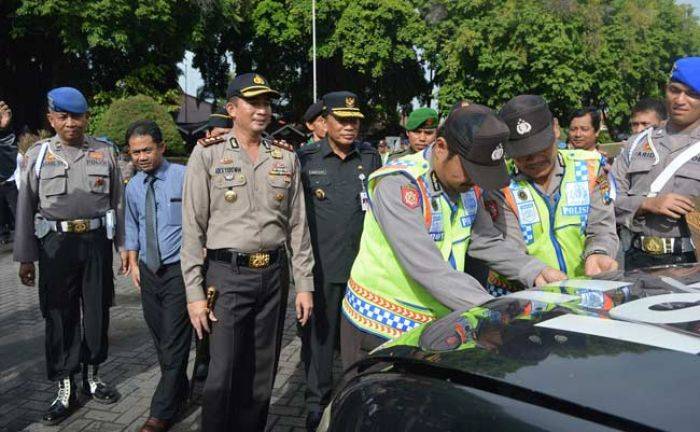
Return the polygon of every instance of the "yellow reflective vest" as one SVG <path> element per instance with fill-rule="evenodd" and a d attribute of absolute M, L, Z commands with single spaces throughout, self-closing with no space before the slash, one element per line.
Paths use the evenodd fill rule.
<path fill-rule="evenodd" d="M 471 228 L 476 216 L 480 191 L 476 188 L 461 194 L 457 204 L 452 203 L 443 192 L 434 192 L 428 189 L 432 174 L 429 161 L 430 154 L 429 150 L 403 157 L 376 171 L 369 177 L 368 186 L 370 209 L 365 218 L 359 253 L 354 262 L 345 296 L 342 303 L 342 311 L 349 321 L 361 330 L 389 340 L 422 324 L 445 315 L 451 311 L 408 275 L 402 267 L 371 211 L 375 187 L 381 178 L 388 175 L 404 175 L 415 188 L 415 198 L 421 207 L 424 219 L 425 233 L 406 233 L 406 235 L 430 235 L 443 258 L 456 270 L 463 271 L 465 257 L 471 234 Z"/>

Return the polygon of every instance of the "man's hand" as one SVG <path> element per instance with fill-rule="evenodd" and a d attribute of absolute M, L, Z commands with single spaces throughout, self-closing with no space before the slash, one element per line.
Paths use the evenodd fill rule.
<path fill-rule="evenodd" d="M 138 265 L 134 265 L 133 263 L 130 263 L 129 267 L 129 271 L 125 274 L 129 276 L 130 276 L 133 284 L 136 288 L 140 290 L 140 271 Z"/>
<path fill-rule="evenodd" d="M 297 319 L 302 326 L 304 326 L 310 317 L 313 310 L 313 292 L 300 292 L 296 294 L 295 301 L 296 315 Z"/>
<path fill-rule="evenodd" d="M 10 126 L 12 118 L 12 112 L 10 108 L 4 101 L 0 101 L 0 130 L 6 129 Z"/>
<path fill-rule="evenodd" d="M 27 263 L 21 263 L 19 269 L 19 276 L 21 283 L 27 286 L 35 286 L 35 267 L 33 262 L 29 262 Z"/>
<path fill-rule="evenodd" d="M 619 264 L 612 258 L 607 255 L 603 254 L 599 254 L 595 253 L 588 256 L 585 262 L 585 272 L 586 276 L 593 276 L 604 272 L 617 270 Z"/>
<path fill-rule="evenodd" d="M 646 198 L 640 207 L 639 213 L 644 213 L 646 212 L 669 217 L 674 219 L 678 219 L 695 209 L 693 201 L 689 197 L 674 193 L 666 194 L 651 198 Z"/>
<path fill-rule="evenodd" d="M 119 274 L 124 275 L 128 275 L 130 271 L 130 262 L 128 258 L 128 252 L 126 251 L 120 251 L 119 254 L 121 262 L 119 272 Z"/>
<path fill-rule="evenodd" d="M 204 335 L 204 331 L 211 333 L 209 320 L 216 322 L 217 320 L 212 311 L 207 314 L 207 300 L 201 300 L 189 303 L 188 303 L 187 307 L 190 320 L 196 332 L 198 339 L 202 339 Z"/>
<path fill-rule="evenodd" d="M 535 286 L 538 287 L 543 286 L 549 283 L 561 281 L 568 279 L 566 274 L 558 270 L 548 267 L 547 267 L 535 278 Z"/>

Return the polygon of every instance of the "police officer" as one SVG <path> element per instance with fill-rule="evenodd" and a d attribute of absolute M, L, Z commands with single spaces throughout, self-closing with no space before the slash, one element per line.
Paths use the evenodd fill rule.
<path fill-rule="evenodd" d="M 435 141 L 437 137 L 437 128 L 439 121 L 438 113 L 430 108 L 424 107 L 414 110 L 409 116 L 405 126 L 409 144 L 407 148 L 396 151 L 389 155 L 387 162 L 390 162 L 404 156 L 420 152 Z"/>
<path fill-rule="evenodd" d="M 271 98 L 280 96 L 259 73 L 246 73 L 235 78 L 228 87 L 226 108 L 234 121 L 234 129 L 221 142 L 207 147 L 197 145 L 188 161 L 183 196 L 183 240 L 181 258 L 190 318 L 199 338 L 211 329 L 210 344 L 211 361 L 203 395 L 202 425 L 203 431 L 256 431 L 264 429 L 279 355 L 289 282 L 287 249 L 290 253 L 296 291 L 295 305 L 299 322 L 304 325 L 309 318 L 313 305 L 313 257 L 310 242 L 298 159 L 293 151 L 275 146 L 261 136 L 271 120 Z M 208 311 L 203 288 L 205 284 L 217 289 L 218 297 L 213 311 Z M 206 261 L 202 252 L 206 247 Z"/>
<path fill-rule="evenodd" d="M 111 145 L 85 135 L 88 119 L 88 107 L 84 96 L 75 88 L 63 87 L 48 92 L 48 121 L 56 132 L 56 136 L 38 143 L 28 151 L 23 161 L 22 179 L 18 202 L 14 260 L 20 262 L 19 276 L 23 284 L 33 287 L 35 279 L 34 261 L 39 261 L 39 297 L 41 310 L 46 322 L 46 356 L 48 379 L 58 382 L 58 394 L 43 418 L 45 424 L 56 424 L 63 420 L 76 408 L 77 402 L 73 377 L 83 363 L 83 392 L 100 403 L 114 403 L 118 398 L 116 391 L 100 379 L 97 367 L 107 359 L 109 312 L 114 293 L 112 266 L 112 244 L 120 251 L 122 261 L 121 270 L 126 271 L 126 253 L 123 249 L 124 235 L 124 221 L 121 179 Z"/>
<path fill-rule="evenodd" d="M 581 150 L 558 150 L 552 114 L 543 98 L 535 95 L 520 95 L 507 102 L 500 111 L 500 117 L 509 126 L 510 138 L 505 147 L 506 154 L 514 160 L 510 168 L 511 181 L 509 186 L 501 190 L 486 192 L 485 205 L 490 212 L 495 225 L 513 246 L 572 277 L 590 276 L 618 268 L 614 258 L 618 247 L 614 210 L 611 200 L 607 175 L 602 168 L 604 160 L 599 153 Z M 525 288 L 491 271 L 486 287 L 492 295 L 497 296 Z"/>
<path fill-rule="evenodd" d="M 327 133 L 324 139 L 303 147 L 299 152 L 312 243 L 316 265 L 314 271 L 314 314 L 302 333 L 302 354 L 306 376 L 307 429 L 315 431 L 321 418 L 322 411 L 329 401 L 332 388 L 333 355 L 339 330 L 340 306 L 348 279 L 352 262 L 357 254 L 365 211 L 367 207 L 366 180 L 372 172 L 381 167 L 381 161 L 378 153 L 371 145 L 357 141 L 362 116 L 357 96 L 351 92 L 341 91 L 323 95 L 324 116 Z"/>
<path fill-rule="evenodd" d="M 678 60 L 675 64 L 664 92 L 670 120 L 661 128 L 650 128 L 629 138 L 613 165 L 612 173 L 618 185 L 618 194 L 615 211 L 618 223 L 633 232 L 632 246 L 625 256 L 625 269 L 631 269 L 655 265 L 695 262 L 694 250 L 686 222 L 682 216 L 696 209 L 692 196 L 700 196 L 700 107 L 700 57 L 689 57 Z"/>
<path fill-rule="evenodd" d="M 311 134 L 307 142 L 309 144 L 319 141 L 325 137 L 327 132 L 325 123 L 326 117 L 323 115 L 324 111 L 324 104 L 323 100 L 319 100 L 308 107 L 303 117 L 305 125 Z"/>
<path fill-rule="evenodd" d="M 529 286 L 566 278 L 563 274 L 509 246 L 492 224 L 488 214 L 484 212 L 480 186 L 492 189 L 505 186 L 508 182 L 503 156 L 503 144 L 509 136 L 508 127 L 486 107 L 471 105 L 450 113 L 435 144 L 425 151 L 404 157 L 372 174 L 369 179 L 368 190 L 371 206 L 364 224 L 359 253 L 353 265 L 342 306 L 343 316 L 341 323 L 341 354 L 345 368 L 364 357 L 368 350 L 417 326 L 443 316 L 451 311 L 477 305 L 492 298 L 477 281 L 463 272 L 465 252 L 489 263 L 491 267 L 508 274 Z"/>

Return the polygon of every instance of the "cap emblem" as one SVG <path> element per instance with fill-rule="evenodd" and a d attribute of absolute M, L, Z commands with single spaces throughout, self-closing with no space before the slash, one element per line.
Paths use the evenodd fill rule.
<path fill-rule="evenodd" d="M 345 98 L 345 104 L 346 108 L 354 108 L 355 106 L 356 101 L 354 97 L 349 96 Z"/>
<path fill-rule="evenodd" d="M 431 117 L 427 119 L 424 124 L 426 125 L 424 126 L 429 126 L 429 127 L 434 125 L 434 118 Z"/>
<path fill-rule="evenodd" d="M 253 78 L 253 83 L 257 84 L 258 85 L 263 85 L 265 84 L 265 80 L 259 75 L 255 74 Z"/>
<path fill-rule="evenodd" d="M 517 131 L 519 135 L 524 135 L 531 131 L 532 127 L 531 124 L 522 119 L 519 119 L 516 127 L 516 131 Z"/>
<path fill-rule="evenodd" d="M 496 148 L 495 148 L 491 154 L 491 158 L 494 162 L 503 158 L 504 151 L 503 147 L 501 143 L 500 142 Z"/>

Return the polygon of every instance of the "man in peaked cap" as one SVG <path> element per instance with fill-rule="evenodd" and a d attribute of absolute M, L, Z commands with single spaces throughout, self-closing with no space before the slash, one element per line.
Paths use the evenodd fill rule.
<path fill-rule="evenodd" d="M 181 262 L 190 319 L 200 340 L 205 331 L 210 333 L 210 366 L 203 393 L 202 431 L 264 431 L 279 356 L 289 287 L 288 249 L 291 254 L 291 269 L 295 284 L 295 306 L 299 323 L 305 326 L 313 307 L 313 256 L 310 243 L 298 158 L 294 152 L 280 147 L 262 136 L 271 119 L 271 99 L 280 96 L 260 74 L 248 73 L 236 77 L 228 87 L 226 109 L 234 121 L 233 129 L 214 145 L 196 145 L 188 161 L 183 194 Z M 219 294 L 213 310 L 208 310 L 204 292 L 205 287 L 214 287 Z"/>
<path fill-rule="evenodd" d="M 316 265 L 314 269 L 314 313 L 308 325 L 302 330 L 302 347 L 301 356 L 304 364 L 306 381 L 307 429 L 315 431 L 321 418 L 322 411 L 330 402 L 333 380 L 333 355 L 337 344 L 340 316 L 340 307 L 352 264 L 357 253 L 367 202 L 366 195 L 367 179 L 373 171 L 381 167 L 381 160 L 377 151 L 369 144 L 359 141 L 360 121 L 364 116 L 360 110 L 357 96 L 349 92 L 334 92 L 323 95 L 322 104 L 325 108 L 322 112 L 327 130 L 325 138 L 303 147 L 299 151 L 311 238 Z"/>
<path fill-rule="evenodd" d="M 696 209 L 692 196 L 700 196 L 700 102 L 700 57 L 686 57 L 675 62 L 665 90 L 665 97 L 669 118 L 667 123 L 661 127 L 648 129 L 629 138 L 619 156 L 615 158 L 612 173 L 618 185 L 618 194 L 615 210 L 618 224 L 631 231 L 633 236 L 632 247 L 625 254 L 625 269 L 631 269 L 653 265 L 695 262 L 694 248 L 684 215 Z"/>
<path fill-rule="evenodd" d="M 389 155 L 388 162 L 390 162 L 404 156 L 416 153 L 421 151 L 434 142 L 437 137 L 437 129 L 439 121 L 439 117 L 437 112 L 431 108 L 424 107 L 414 110 L 408 117 L 405 128 L 408 139 L 409 145 L 406 149 L 397 151 Z"/>
<path fill-rule="evenodd" d="M 116 402 L 119 396 L 115 390 L 100 379 L 97 367 L 107 359 L 109 312 L 114 293 L 112 266 L 112 246 L 119 250 L 122 261 L 121 272 L 128 270 L 124 242 L 124 219 L 121 176 L 110 144 L 85 135 L 88 119 L 88 105 L 83 95 L 75 88 L 61 87 L 48 92 L 48 120 L 56 132 L 55 136 L 38 143 L 28 151 L 23 161 L 22 178 L 18 202 L 14 260 L 20 262 L 19 277 L 25 286 L 35 285 L 35 261 L 39 262 L 39 291 L 40 307 L 46 322 L 46 357 L 48 378 L 58 383 L 58 394 L 43 418 L 44 424 L 57 424 L 68 416 L 77 406 L 77 394 L 72 375 L 83 371 L 83 392 L 98 402 L 107 404 Z"/>
<path fill-rule="evenodd" d="M 304 122 L 307 128 L 312 133 L 307 143 L 308 144 L 322 140 L 326 135 L 326 129 L 325 118 L 323 115 L 324 105 L 323 100 L 319 100 L 308 107 L 303 117 Z"/>
<path fill-rule="evenodd" d="M 610 196 L 608 178 L 603 169 L 605 159 L 596 152 L 580 150 L 558 150 L 552 114 L 543 98 L 535 95 L 520 95 L 507 102 L 500 112 L 500 117 L 509 126 L 510 138 L 505 147 L 506 154 L 514 160 L 510 168 L 510 185 L 500 190 L 488 191 L 484 199 L 496 226 L 512 246 L 526 252 L 552 268 L 558 269 L 570 277 L 590 276 L 617 268 L 615 257 L 618 245 L 613 207 Z M 522 285 L 512 282 L 492 271 L 487 282 L 487 288 L 491 294 L 496 296 L 523 289 Z"/>
<path fill-rule="evenodd" d="M 422 324 L 442 317 L 454 310 L 462 310 L 482 303 L 492 298 L 476 280 L 463 272 L 466 253 L 485 261 L 490 265 L 529 286 L 562 279 L 564 275 L 505 243 L 483 208 L 480 188 L 497 189 L 508 184 L 503 147 L 509 135 L 508 127 L 486 107 L 472 106 L 453 111 L 448 117 L 435 143 L 424 151 L 407 156 L 377 171 L 370 176 L 368 184 L 370 207 L 364 224 L 359 253 L 353 264 L 342 305 L 341 352 L 344 366 L 348 367 L 365 356 L 367 352 L 380 344 Z"/>

